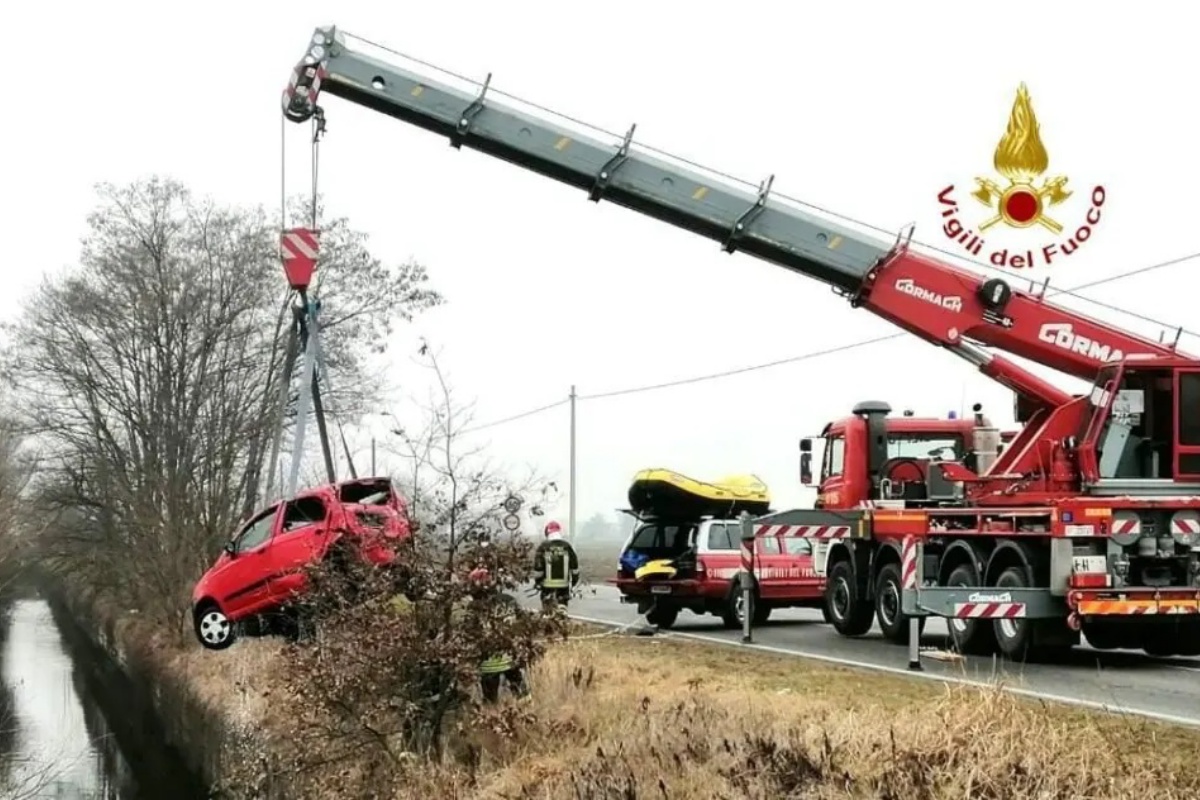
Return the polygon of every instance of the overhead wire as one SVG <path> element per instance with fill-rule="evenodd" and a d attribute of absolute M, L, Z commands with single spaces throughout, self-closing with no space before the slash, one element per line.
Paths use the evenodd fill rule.
<path fill-rule="evenodd" d="M 542 413 L 567 404 L 571 401 L 568 397 L 554 402 L 516 414 L 479 425 L 470 427 L 459 432 L 461 435 L 465 435 L 516 421 Z"/>
<path fill-rule="evenodd" d="M 732 369 L 674 380 L 596 393 L 575 395 L 576 402 L 604 399 L 652 391 L 734 376 L 836 354 L 901 338 L 907 336 L 907 332 L 898 332 L 785 358 Z M 1114 282 L 1170 267 L 1192 260 L 1200 259 L 1200 250 L 1189 254 L 1080 284 L 1069 290 L 1057 289 L 1046 293 L 1051 296 L 1063 294 Z M 537 415 L 570 403 L 569 397 L 530 410 L 467 429 L 461 433 L 471 433 Z"/>
<path fill-rule="evenodd" d="M 634 139 L 629 143 L 647 152 L 668 158 L 676 162 L 754 190 L 758 189 L 758 183 L 705 165 L 652 145 Z M 502 96 L 528 107 L 556 117 L 594 132 L 621 140 L 624 135 L 569 115 L 495 87 L 489 84 L 488 92 L 493 95 Z M 346 35 L 372 47 L 477 87 L 484 85 L 478 80 L 447 69 L 357 34 L 347 33 Z M 896 236 L 895 231 L 774 190 L 772 196 L 890 237 Z M 1107 310 L 1127 315 L 1140 321 L 1163 325 L 1161 320 L 1135 312 L 1123 307 L 1078 294 L 1078 288 L 1064 290 L 1047 284 L 1047 294 L 1053 287 L 1055 296 L 1062 295 L 1069 296 Z M 911 242 L 936 253 L 961 261 L 994 273 L 1011 277 L 1011 273 L 991 264 L 914 237 Z M 1182 326 L 1168 326 L 1190 336 L 1200 336 L 1200 332 L 1193 331 Z M 1086 284 L 1085 288 L 1100 284 Z"/>

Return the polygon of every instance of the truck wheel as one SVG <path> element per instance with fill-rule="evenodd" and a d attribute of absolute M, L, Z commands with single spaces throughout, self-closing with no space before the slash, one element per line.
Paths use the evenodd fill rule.
<path fill-rule="evenodd" d="M 1088 644 L 1093 648 L 1099 650 L 1119 649 L 1127 646 L 1131 637 L 1122 635 L 1121 628 L 1110 623 L 1100 622 L 1092 622 L 1083 624 L 1082 633 Z"/>
<path fill-rule="evenodd" d="M 947 623 L 952 647 L 956 652 L 966 655 L 989 655 L 996 651 L 996 641 L 992 623 L 986 620 L 948 618 Z M 954 569 L 948 577 L 946 583 L 947 587 L 979 587 L 981 582 L 974 567 L 969 564 L 962 564 Z"/>
<path fill-rule="evenodd" d="M 734 581 L 724 603 L 720 615 L 725 627 L 729 629 L 741 629 L 743 625 L 742 613 L 743 613 L 744 594 L 741 581 Z M 759 613 L 756 593 L 751 591 L 751 605 L 752 623 L 757 621 L 757 617 Z"/>
<path fill-rule="evenodd" d="M 1177 655 L 1187 657 L 1200 656 L 1200 623 L 1194 620 L 1179 621 L 1179 633 L 1176 642 Z"/>
<path fill-rule="evenodd" d="M 679 609 L 673 606 L 657 604 L 647 612 L 646 617 L 648 623 L 662 629 L 670 629 L 675 623 L 678 617 Z"/>
<path fill-rule="evenodd" d="M 860 597 L 856 584 L 853 567 L 849 560 L 840 560 L 828 570 L 825 603 L 832 624 L 839 634 L 846 636 L 860 636 L 869 631 L 873 623 L 874 611 L 873 605 L 865 598 Z"/>
<path fill-rule="evenodd" d="M 902 582 L 899 564 L 892 563 L 886 565 L 880 570 L 876 580 L 875 591 L 875 613 L 884 637 L 887 641 L 906 646 L 910 640 L 910 617 L 902 613 Z M 924 630 L 925 618 L 919 618 L 919 630 Z"/>
<path fill-rule="evenodd" d="M 1008 658 L 1015 661 L 1025 661 L 1031 654 L 1034 633 L 1032 620 L 1024 619 L 997 619 L 993 621 L 993 630 L 999 651 Z M 1013 566 L 1006 569 L 1000 574 L 996 582 L 996 588 L 1005 588 L 1022 589 L 1030 586 L 1027 570 L 1021 566 Z"/>

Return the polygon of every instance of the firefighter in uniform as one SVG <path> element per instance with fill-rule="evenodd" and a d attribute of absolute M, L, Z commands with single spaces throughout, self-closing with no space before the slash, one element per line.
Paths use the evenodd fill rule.
<path fill-rule="evenodd" d="M 480 666 L 480 684 L 484 702 L 493 703 L 498 701 L 502 681 L 507 683 L 511 691 L 518 697 L 524 697 L 528 692 L 523 669 L 510 654 L 501 653 L 491 655 L 483 660 Z M 491 608 L 493 613 L 503 614 L 517 608 L 517 602 L 513 597 L 498 590 L 492 581 L 490 573 L 485 567 L 476 567 L 469 575 L 472 602 L 485 604 L 485 608 Z"/>
<path fill-rule="evenodd" d="M 563 539 L 560 525 L 552 520 L 544 528 L 544 538 L 535 551 L 533 568 L 535 586 L 540 593 L 543 606 L 549 610 L 558 604 L 565 608 L 569 601 L 571 589 L 579 582 L 580 573 L 577 555 L 570 543 Z"/>

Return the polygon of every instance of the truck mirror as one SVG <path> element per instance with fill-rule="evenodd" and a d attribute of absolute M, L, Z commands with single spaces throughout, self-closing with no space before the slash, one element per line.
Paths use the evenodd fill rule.
<path fill-rule="evenodd" d="M 799 443 L 799 448 L 801 453 L 811 453 L 813 444 L 811 438 L 802 438 Z"/>
<path fill-rule="evenodd" d="M 813 478 L 811 468 L 811 452 L 802 452 L 800 459 L 800 483 L 806 486 L 812 484 Z"/>

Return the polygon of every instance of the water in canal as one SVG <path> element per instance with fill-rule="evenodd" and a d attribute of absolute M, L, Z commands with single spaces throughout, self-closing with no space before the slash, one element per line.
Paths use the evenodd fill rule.
<path fill-rule="evenodd" d="M 59 798 L 70 800 L 142 800 L 146 798 L 183 798 L 201 796 L 193 781 L 183 775 L 178 757 L 161 745 L 161 735 L 138 729 L 146 727 L 144 720 L 109 720 L 102 709 L 130 708 L 119 695 L 133 688 L 107 685 L 95 663 L 80 663 L 97 655 L 69 645 L 72 640 L 59 629 L 49 605 L 40 598 L 14 600 L 0 629 L 3 640 L 0 657 L 3 685 L 0 689 L 0 800 Z"/>

